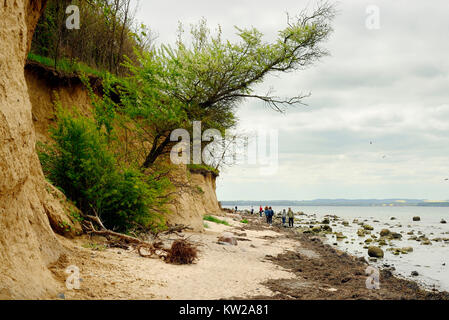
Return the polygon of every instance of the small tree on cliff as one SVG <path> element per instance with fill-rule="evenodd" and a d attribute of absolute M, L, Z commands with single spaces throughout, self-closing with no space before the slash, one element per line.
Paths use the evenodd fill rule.
<path fill-rule="evenodd" d="M 246 29 L 236 28 L 239 41 L 233 42 L 222 39 L 221 28 L 213 37 L 204 20 L 191 28 L 192 44 L 188 45 L 184 42 L 182 26 L 180 26 L 178 40 L 174 47 L 165 45 L 140 55 L 138 63 L 126 62 L 131 74 L 123 84 L 120 92 L 125 112 L 134 122 L 142 146 L 146 146 L 143 167 L 148 169 L 158 157 L 168 151 L 170 144 L 170 132 L 177 128 L 191 128 L 192 121 L 200 120 L 204 129 L 213 128 L 223 131 L 236 125 L 235 109 L 243 99 L 252 98 L 261 100 L 274 110 L 282 112 L 286 106 L 301 104 L 306 95 L 300 94 L 287 98 L 282 98 L 269 94 L 256 94 L 253 86 L 262 83 L 268 74 L 289 72 L 305 68 L 326 55 L 327 51 L 320 46 L 332 31 L 331 22 L 334 16 L 334 7 L 326 3 L 319 6 L 311 13 L 304 11 L 294 19 L 288 18 L 286 27 L 278 32 L 278 37 L 274 42 L 268 43 L 263 41 L 263 34 L 254 28 Z"/>

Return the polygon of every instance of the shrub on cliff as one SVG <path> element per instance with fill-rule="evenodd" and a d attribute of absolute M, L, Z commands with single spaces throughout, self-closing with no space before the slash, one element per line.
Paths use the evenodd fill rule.
<path fill-rule="evenodd" d="M 97 213 L 107 228 L 121 231 L 125 231 L 135 225 L 147 227 L 157 222 L 161 222 L 161 216 L 149 208 L 155 206 L 160 207 L 159 196 L 164 186 L 164 181 L 160 181 L 144 175 L 138 170 L 119 163 L 115 155 L 108 148 L 108 143 L 106 135 L 102 133 L 95 121 L 81 115 L 73 115 L 69 112 L 60 110 L 58 114 L 56 127 L 51 129 L 51 136 L 55 143 L 48 145 L 41 145 L 39 155 L 47 178 L 64 192 L 85 213 Z"/>

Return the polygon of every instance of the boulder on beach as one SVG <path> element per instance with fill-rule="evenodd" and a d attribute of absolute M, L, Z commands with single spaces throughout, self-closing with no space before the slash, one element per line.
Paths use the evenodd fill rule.
<path fill-rule="evenodd" d="M 371 257 L 379 258 L 383 258 L 384 256 L 384 252 L 381 248 L 374 246 L 370 246 L 368 249 L 368 255 Z"/>
<path fill-rule="evenodd" d="M 391 232 L 389 231 L 391 230 L 386 229 L 382 229 L 380 232 L 380 236 L 383 237 L 389 236 Z"/>
<path fill-rule="evenodd" d="M 418 216 L 414 216 L 416 217 L 413 217 L 413 221 L 419 221 L 422 219 Z"/>
<path fill-rule="evenodd" d="M 364 224 L 363 227 L 364 230 L 372 230 L 375 229 L 371 226 L 367 224 Z"/>
<path fill-rule="evenodd" d="M 329 224 L 330 222 L 331 221 L 327 218 L 324 218 L 321 223 L 324 224 Z"/>
<path fill-rule="evenodd" d="M 221 237 L 219 237 L 218 242 L 219 244 L 230 245 L 237 245 L 237 241 L 235 237 L 232 234 L 228 233 L 223 233 Z"/>

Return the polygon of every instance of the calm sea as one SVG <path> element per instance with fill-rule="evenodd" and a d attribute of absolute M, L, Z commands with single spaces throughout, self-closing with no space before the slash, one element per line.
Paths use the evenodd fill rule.
<path fill-rule="evenodd" d="M 356 231 L 362 227 L 353 222 L 354 218 L 364 222 L 375 228 L 372 232 L 378 235 L 381 229 L 386 229 L 403 234 L 402 240 L 392 240 L 393 247 L 411 247 L 415 250 L 409 254 L 393 255 L 391 251 L 386 250 L 389 246 L 382 247 L 385 254 L 384 258 L 370 264 L 380 266 L 387 265 L 392 266 L 396 269 L 395 274 L 406 278 L 412 278 L 426 287 L 430 288 L 435 286 L 437 289 L 449 291 L 449 242 L 431 240 L 437 238 L 449 238 L 449 207 L 343 207 L 307 206 L 301 207 L 291 206 L 294 212 L 302 211 L 308 215 L 307 217 L 302 216 L 297 218 L 321 221 L 327 215 L 335 215 L 351 224 L 347 227 L 343 226 L 340 221 L 330 223 L 334 231 L 341 232 L 348 238 L 337 242 L 334 235 L 327 235 L 329 244 L 337 243 L 338 248 L 352 254 L 368 258 L 367 249 L 363 248 L 365 238 L 359 238 Z M 432 245 L 423 245 L 419 242 L 412 240 L 408 240 L 410 230 L 417 236 L 423 234 L 432 241 Z M 289 207 L 274 206 L 273 211 L 278 212 Z M 413 216 L 420 216 L 421 221 L 417 222 L 412 221 Z M 238 210 L 250 209 L 250 206 L 238 206 Z M 417 271 L 420 275 L 416 277 L 410 276 L 412 271 Z M 447 220 L 447 224 L 440 224 L 441 219 Z M 255 211 L 258 211 L 259 206 L 254 206 Z M 225 206 L 231 209 L 235 206 Z M 396 220 L 390 220 L 393 216 Z"/>

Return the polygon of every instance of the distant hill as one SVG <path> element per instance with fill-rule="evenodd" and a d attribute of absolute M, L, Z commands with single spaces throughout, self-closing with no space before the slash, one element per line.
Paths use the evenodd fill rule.
<path fill-rule="evenodd" d="M 247 200 L 225 201 L 220 201 L 223 206 L 235 205 L 239 206 L 261 206 L 269 205 L 274 206 L 416 206 L 439 207 L 449 207 L 449 201 L 432 201 L 417 199 L 317 199 L 313 200 L 253 200 L 255 201 Z"/>

